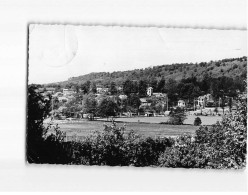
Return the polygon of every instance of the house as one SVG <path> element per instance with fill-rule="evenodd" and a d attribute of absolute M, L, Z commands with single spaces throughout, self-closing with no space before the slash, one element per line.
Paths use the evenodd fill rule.
<path fill-rule="evenodd" d="M 178 107 L 184 108 L 186 105 L 185 106 L 185 101 L 183 100 L 179 100 L 178 103 Z"/>
<path fill-rule="evenodd" d="M 70 89 L 63 89 L 63 94 L 64 96 L 68 96 L 73 94 L 76 93 L 74 90 Z"/>
<path fill-rule="evenodd" d="M 153 92 L 153 88 L 152 87 L 148 87 L 147 90 L 147 94 L 148 96 L 152 96 Z"/>
<path fill-rule="evenodd" d="M 154 96 L 158 98 L 166 98 L 167 96 L 167 94 L 163 93 L 153 93 L 153 97 Z"/>
<path fill-rule="evenodd" d="M 55 92 L 55 88 L 49 87 L 47 88 L 38 88 L 38 92 L 42 93 L 46 92 L 47 93 L 53 94 Z"/>
<path fill-rule="evenodd" d="M 140 107 L 145 106 L 150 106 L 151 104 L 152 103 L 148 103 L 146 98 L 140 98 L 141 105 L 140 106 Z"/>
<path fill-rule="evenodd" d="M 126 100 L 127 99 L 127 95 L 119 95 L 119 98 L 122 100 Z"/>
<path fill-rule="evenodd" d="M 109 92 L 109 88 L 107 88 L 97 87 L 96 90 L 97 90 L 97 94 L 109 93 L 107 92 Z"/>
<path fill-rule="evenodd" d="M 207 95 L 199 96 L 197 99 L 197 108 L 205 108 L 206 104 L 210 102 L 214 103 L 212 102 L 214 102 L 213 97 L 211 94 L 205 94 Z"/>

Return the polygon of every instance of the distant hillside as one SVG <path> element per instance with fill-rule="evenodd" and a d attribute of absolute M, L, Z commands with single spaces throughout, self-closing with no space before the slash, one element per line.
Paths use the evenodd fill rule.
<path fill-rule="evenodd" d="M 183 78 L 187 78 L 193 75 L 200 81 L 206 73 L 215 78 L 223 76 L 234 78 L 238 76 L 246 76 L 247 72 L 247 57 L 245 57 L 226 59 L 215 61 L 196 63 L 179 63 L 168 65 L 161 65 L 150 67 L 143 69 L 138 69 L 127 71 L 119 71 L 110 73 L 108 72 L 104 72 L 92 73 L 76 77 L 69 78 L 67 81 L 60 82 L 56 84 L 65 85 L 71 83 L 75 83 L 80 84 L 90 81 L 100 85 L 107 86 L 113 81 L 118 85 L 121 85 L 126 79 L 135 80 L 145 80 L 150 81 L 155 79 L 160 80 L 163 76 L 167 81 L 170 77 L 176 80 L 180 80 Z M 56 83 L 48 84 L 49 86 Z"/>

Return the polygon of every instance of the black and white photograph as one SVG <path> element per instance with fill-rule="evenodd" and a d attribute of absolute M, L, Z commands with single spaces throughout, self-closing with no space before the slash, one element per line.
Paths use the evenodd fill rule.
<path fill-rule="evenodd" d="M 242 169 L 246 167 L 247 116 L 247 70 L 247 51 L 246 44 L 247 38 L 245 30 L 232 30 L 177 28 L 107 26 L 100 26 L 41 24 L 30 24 L 28 34 L 29 43 L 28 48 L 28 70 L 27 149 L 26 156 L 28 163 L 113 166 L 160 167 L 214 169 Z"/>
<path fill-rule="evenodd" d="M 248 190 L 247 174 L 247 0 L 12 0 L 0 0 L 0 63 L 1 67 L 0 104 L 1 133 L 0 140 L 0 192 L 106 192 L 136 193 L 143 192 L 171 192 L 184 193 L 199 192 L 243 192 Z"/>

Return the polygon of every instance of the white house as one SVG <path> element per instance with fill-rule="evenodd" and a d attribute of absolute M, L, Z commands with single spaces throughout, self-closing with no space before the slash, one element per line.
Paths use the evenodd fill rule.
<path fill-rule="evenodd" d="M 147 90 L 147 94 L 148 96 L 152 96 L 153 94 L 153 88 L 152 87 L 148 87 Z"/>
<path fill-rule="evenodd" d="M 182 108 L 186 106 L 185 103 L 185 101 L 183 100 L 179 100 L 178 103 L 178 107 L 181 107 Z"/>

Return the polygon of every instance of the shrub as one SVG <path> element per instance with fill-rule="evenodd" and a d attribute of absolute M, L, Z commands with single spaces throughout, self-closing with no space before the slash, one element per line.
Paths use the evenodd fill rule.
<path fill-rule="evenodd" d="M 208 160 L 208 159 L 207 155 L 204 155 L 204 145 L 199 146 L 193 141 L 194 137 L 190 135 L 184 135 L 177 137 L 175 140 L 175 144 L 171 147 L 166 148 L 165 152 L 159 157 L 158 162 L 159 166 L 166 167 L 170 167 L 177 168 L 175 167 L 192 168 L 202 168 L 206 167 Z"/>
<path fill-rule="evenodd" d="M 98 165 L 121 166 L 126 166 L 130 165 L 135 166 L 147 166 L 156 165 L 158 161 L 159 156 L 163 153 L 166 148 L 172 146 L 174 140 L 167 138 L 159 138 L 155 139 L 149 138 L 142 138 L 138 135 L 131 131 L 128 133 L 125 132 L 125 127 L 117 127 L 115 123 L 110 126 L 105 125 L 103 131 L 97 131 L 90 135 L 86 137 L 83 142 L 74 144 L 74 154 L 72 164 Z"/>
<path fill-rule="evenodd" d="M 200 117 L 196 117 L 194 121 L 194 126 L 198 126 L 201 125 L 202 122 Z"/>

